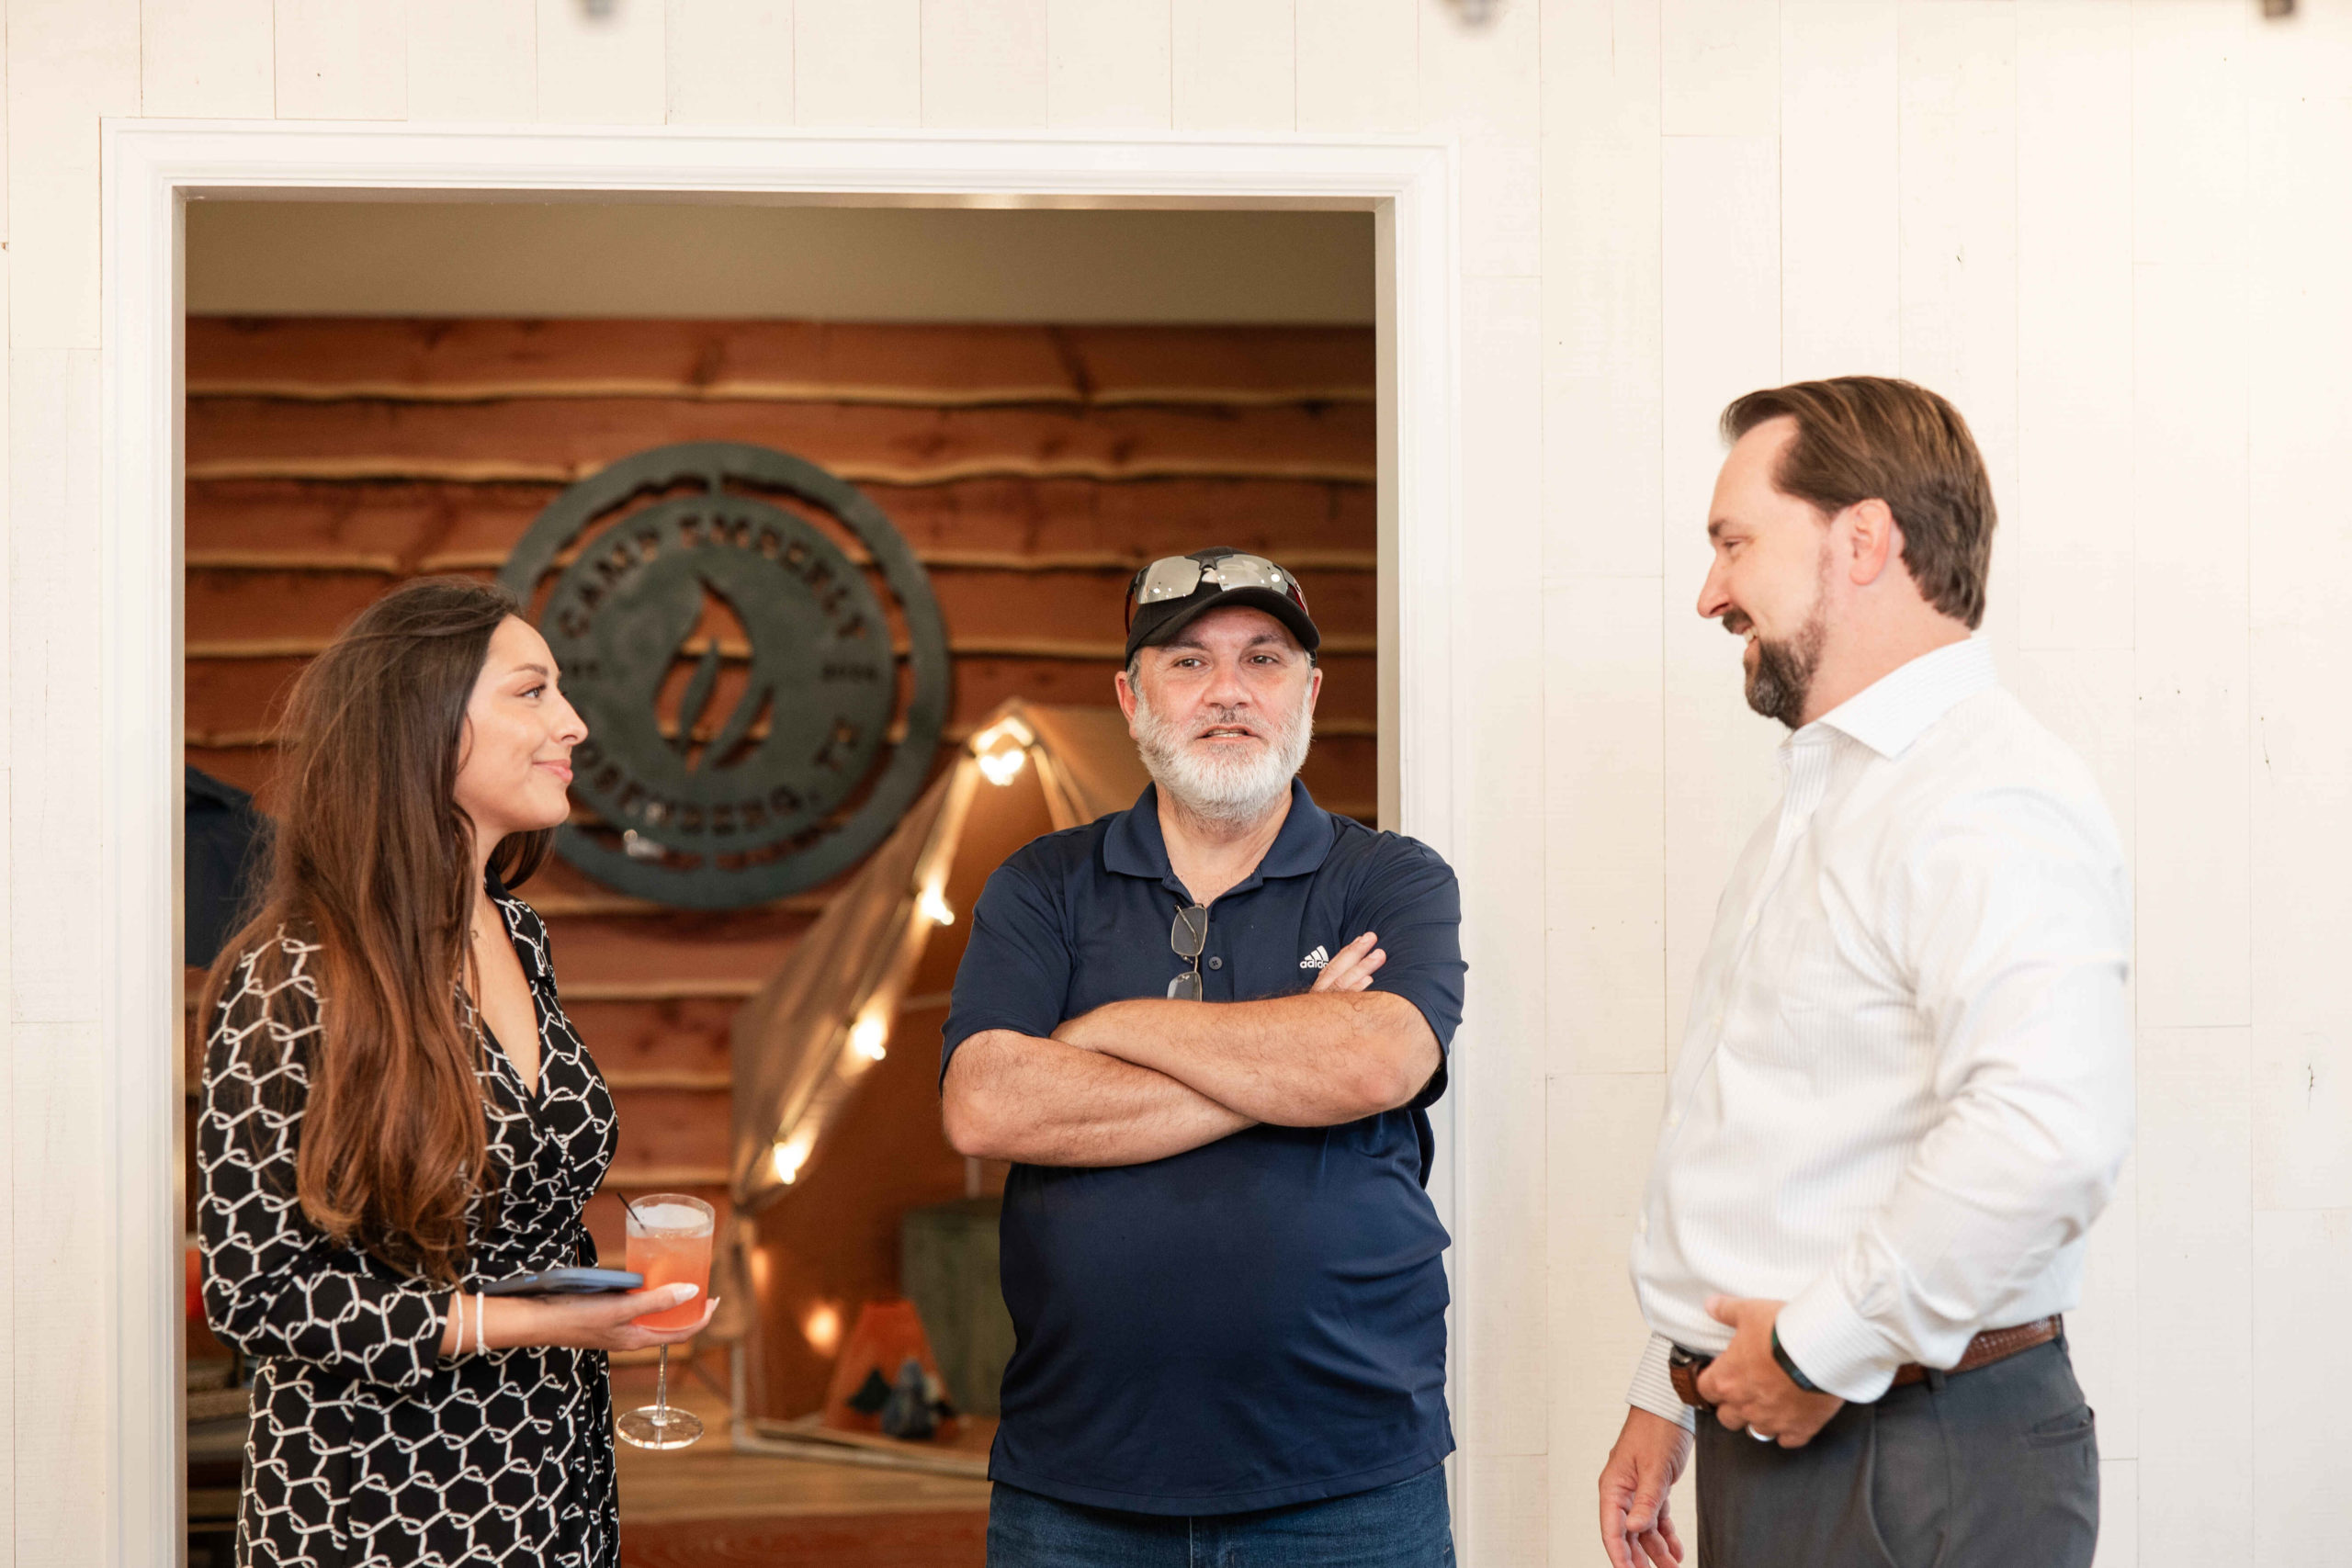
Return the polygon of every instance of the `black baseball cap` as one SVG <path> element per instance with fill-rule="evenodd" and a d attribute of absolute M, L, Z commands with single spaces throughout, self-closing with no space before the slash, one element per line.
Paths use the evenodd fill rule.
<path fill-rule="evenodd" d="M 1131 581 L 1126 598 L 1128 620 L 1125 660 L 1131 663 L 1139 649 L 1165 643 L 1204 612 L 1224 607 L 1250 607 L 1266 611 L 1283 625 L 1310 656 L 1319 649 L 1320 635 L 1307 610 L 1304 592 L 1294 574 L 1261 556 L 1216 546 L 1183 556 L 1163 558 L 1138 570 Z"/>

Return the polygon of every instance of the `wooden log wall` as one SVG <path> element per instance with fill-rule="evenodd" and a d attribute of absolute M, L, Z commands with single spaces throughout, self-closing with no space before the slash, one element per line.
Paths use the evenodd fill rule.
<path fill-rule="evenodd" d="M 1262 551 L 1298 570 L 1325 636 L 1326 692 L 1306 782 L 1330 807 L 1370 818 L 1375 792 L 1374 341 L 1367 329 L 990 327 L 646 321 L 191 320 L 187 331 L 187 760 L 271 801 L 273 707 L 301 664 L 367 604 L 406 579 L 446 571 L 492 577 L 538 512 L 568 483 L 616 459 L 673 441 L 729 438 L 784 448 L 857 482 L 881 505 L 929 569 L 955 654 L 951 745 L 1007 696 L 1053 703 L 1110 702 L 1126 578 L 1146 559 L 1216 542 Z M 822 907 L 823 891 L 728 914 L 672 910 L 617 895 L 557 861 L 526 890 L 548 920 L 563 997 L 620 1099 L 621 1148 L 612 1184 L 720 1193 L 729 1134 L 727 1023 Z M 618 1252 L 617 1205 L 602 1198 L 591 1219 L 606 1248 Z"/>

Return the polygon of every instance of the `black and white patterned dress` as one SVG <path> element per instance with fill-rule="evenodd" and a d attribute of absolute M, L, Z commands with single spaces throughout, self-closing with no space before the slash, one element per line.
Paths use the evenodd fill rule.
<path fill-rule="evenodd" d="M 318 1032 L 317 949 L 280 932 L 288 977 L 266 991 L 249 953 L 225 990 L 209 1035 L 198 1136 L 199 1213 L 208 1316 L 218 1336 L 257 1361 L 237 1538 L 237 1562 L 257 1568 L 487 1563 L 608 1568 L 617 1561 L 616 1500 L 608 1371 L 604 1353 L 557 1348 L 501 1348 L 443 1361 L 438 1351 L 452 1293 L 329 1239 L 304 1218 L 296 1193 L 298 1141 Z M 474 1203 L 466 1290 L 515 1273 L 596 1259 L 582 1214 L 615 1154 L 616 1117 L 608 1089 L 558 1003 L 545 929 L 537 913 L 493 884 L 491 889 L 527 976 L 540 1028 L 539 1091 L 530 1095 L 503 1049 L 484 1048 L 477 1070 L 486 1100 L 495 1204 Z"/>

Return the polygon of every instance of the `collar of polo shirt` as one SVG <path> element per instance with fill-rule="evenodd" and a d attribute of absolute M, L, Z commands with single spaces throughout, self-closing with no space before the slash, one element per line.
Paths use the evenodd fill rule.
<path fill-rule="evenodd" d="M 1301 780 L 1292 779 L 1289 811 L 1272 845 L 1250 875 L 1219 896 L 1221 900 L 1250 890 L 1267 879 L 1309 874 L 1321 866 L 1331 850 L 1334 829 L 1329 815 L 1314 803 Z M 1174 876 L 1159 820 L 1156 784 L 1147 785 L 1134 808 L 1114 819 L 1103 840 L 1104 864 L 1112 873 L 1160 881 L 1171 890 L 1190 897 Z"/>

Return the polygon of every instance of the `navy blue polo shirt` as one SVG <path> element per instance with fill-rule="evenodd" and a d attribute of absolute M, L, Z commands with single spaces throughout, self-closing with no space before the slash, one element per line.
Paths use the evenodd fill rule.
<path fill-rule="evenodd" d="M 1106 1169 L 1013 1166 L 1003 1194 L 1001 1283 L 1016 1332 L 989 1471 L 993 1479 L 1065 1501 L 1165 1516 L 1230 1513 L 1346 1495 L 1420 1473 L 1453 1448 L 1443 1393 L 1446 1234 L 1424 1190 L 1433 1147 L 1425 1109 L 1444 1089 L 1444 1068 L 1409 1107 L 1328 1129 L 1257 1126 L 1169 1159 Z M 1191 966 L 1170 948 L 1173 913 L 1192 900 L 1170 868 L 1152 788 L 1131 809 L 1032 841 L 992 874 L 978 904 L 945 1028 L 943 1068 L 964 1039 L 995 1029 L 1047 1038 L 1064 1021 L 1116 1000 L 1163 997 L 1173 975 Z M 1325 813 L 1295 782 L 1289 815 L 1257 871 L 1212 904 L 1202 972 L 1208 1002 L 1259 999 L 1307 990 L 1326 957 L 1371 929 L 1388 956 L 1373 987 L 1408 998 L 1449 1048 L 1464 1002 L 1457 882 L 1446 863 L 1419 842 Z"/>

